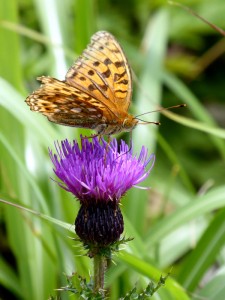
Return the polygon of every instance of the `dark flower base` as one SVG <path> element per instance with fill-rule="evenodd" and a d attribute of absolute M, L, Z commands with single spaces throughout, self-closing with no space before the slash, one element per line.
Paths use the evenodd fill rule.
<path fill-rule="evenodd" d="M 80 209 L 78 213 L 77 217 L 75 221 L 75 230 L 77 234 L 84 244 L 92 246 L 104 247 L 109 245 L 117 241 L 122 233 L 124 229 L 123 217 L 119 206 L 116 202 L 110 201 L 106 203 L 97 203 L 93 204 L 93 200 L 89 206 L 83 204 Z"/>

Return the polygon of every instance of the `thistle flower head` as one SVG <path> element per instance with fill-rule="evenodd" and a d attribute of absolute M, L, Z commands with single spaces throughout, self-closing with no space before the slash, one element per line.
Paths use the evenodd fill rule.
<path fill-rule="evenodd" d="M 85 139 L 81 139 L 81 149 L 75 139 L 72 144 L 67 140 L 62 141 L 61 145 L 57 142 L 56 147 L 57 155 L 50 151 L 50 156 L 54 166 L 54 172 L 61 181 L 59 185 L 66 190 L 74 194 L 81 203 L 93 201 L 98 202 L 102 202 L 114 201 L 118 202 L 128 189 L 138 184 L 148 177 L 154 161 L 154 155 L 148 156 L 147 149 L 143 146 L 139 156 L 133 154 L 129 147 L 123 140 L 118 147 L 117 139 L 113 139 L 109 145 L 103 139 L 101 143 L 96 137 L 91 140 Z M 147 164 L 152 163 L 147 171 Z"/>
<path fill-rule="evenodd" d="M 120 236 L 124 229 L 123 218 L 119 205 L 118 205 L 121 198 L 126 192 L 130 188 L 144 180 L 149 174 L 154 161 L 154 155 L 149 156 L 145 147 L 143 146 L 139 156 L 133 155 L 127 144 L 122 140 L 119 147 L 116 139 L 113 139 L 109 145 L 103 139 L 100 143 L 97 138 L 93 138 L 91 142 L 87 139 L 81 139 L 81 148 L 76 140 L 71 143 L 66 140 L 56 144 L 56 155 L 50 150 L 50 156 L 54 166 L 54 172 L 61 181 L 58 184 L 66 190 L 74 194 L 81 204 L 81 206 L 75 221 L 75 230 L 77 234 L 83 242 L 90 249 L 101 249 L 110 245 L 119 240 Z M 94 255 L 93 250 L 89 250 L 89 254 Z M 147 169 L 147 165 L 152 162 L 151 166 Z"/>

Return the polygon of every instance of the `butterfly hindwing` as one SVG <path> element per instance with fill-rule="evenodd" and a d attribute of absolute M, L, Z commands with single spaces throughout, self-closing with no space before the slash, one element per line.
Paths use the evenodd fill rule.
<path fill-rule="evenodd" d="M 96 99 L 95 99 L 88 95 L 75 88 L 70 86 L 66 83 L 58 80 L 54 78 L 42 76 L 43 77 L 38 78 L 42 84 L 40 88 L 34 92 L 28 97 L 26 101 L 32 110 L 40 112 L 44 115 L 51 121 L 60 124 L 70 126 L 82 127 L 87 128 L 94 128 L 94 125 L 99 122 L 99 118 L 101 121 L 103 114 L 104 106 L 96 105 Z"/>

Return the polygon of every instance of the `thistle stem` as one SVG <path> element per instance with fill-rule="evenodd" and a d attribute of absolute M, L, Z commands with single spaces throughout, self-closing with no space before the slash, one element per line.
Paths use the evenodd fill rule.
<path fill-rule="evenodd" d="M 101 289 L 102 291 L 100 292 L 103 292 L 104 288 L 104 278 L 106 267 L 106 260 L 104 256 L 100 255 L 95 255 L 94 258 L 94 291 L 97 292 Z"/>

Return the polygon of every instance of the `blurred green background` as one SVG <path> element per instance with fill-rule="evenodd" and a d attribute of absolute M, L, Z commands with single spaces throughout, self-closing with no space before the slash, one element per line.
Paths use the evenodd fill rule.
<path fill-rule="evenodd" d="M 186 102 L 187 108 L 146 115 L 144 119 L 150 121 L 160 120 L 162 126 L 146 125 L 135 129 L 132 135 L 135 152 L 139 152 L 142 144 L 156 154 L 156 162 L 148 180 L 144 184 L 151 187 L 150 192 L 133 188 L 122 201 L 126 237 L 135 237 L 121 252 L 113 257 L 114 262 L 106 277 L 107 286 L 112 288 L 110 299 L 118 299 L 136 285 L 138 289 L 143 289 L 150 280 L 157 282 L 161 274 L 172 273 L 165 286 L 151 299 L 209 299 L 224 300 L 225 288 L 225 170 L 224 166 L 225 152 L 225 106 L 224 102 L 225 96 L 225 38 L 209 26 L 181 8 L 162 0 L 99 1 L 85 0 L 48 1 L 42 0 L 0 0 L 0 191 L 0 299 L 48 299 L 50 295 L 64 299 L 79 299 L 67 293 L 57 294 L 56 289 L 66 285 L 65 273 L 71 275 L 73 271 L 88 278 L 92 271 L 92 261 L 85 256 L 79 243 L 74 241 L 73 224 L 80 204 L 62 190 L 49 178 L 54 177 L 48 153 L 48 147 L 52 148 L 55 140 L 79 138 L 80 133 L 91 135 L 89 131 L 84 131 L 52 124 L 43 116 L 31 112 L 24 101 L 28 94 L 38 87 L 36 76 L 48 75 L 63 79 L 68 68 L 87 45 L 92 34 L 99 30 L 106 30 L 114 34 L 123 47 L 134 73 L 134 92 L 130 112 L 136 115 L 156 109 L 160 106 L 166 107 Z M 204 18 L 220 27 L 225 29 L 225 0 L 188 0 L 180 2 L 187 5 Z M 129 140 L 129 135 L 122 135 L 117 137 Z M 31 209 L 33 213 L 24 209 Z"/>

